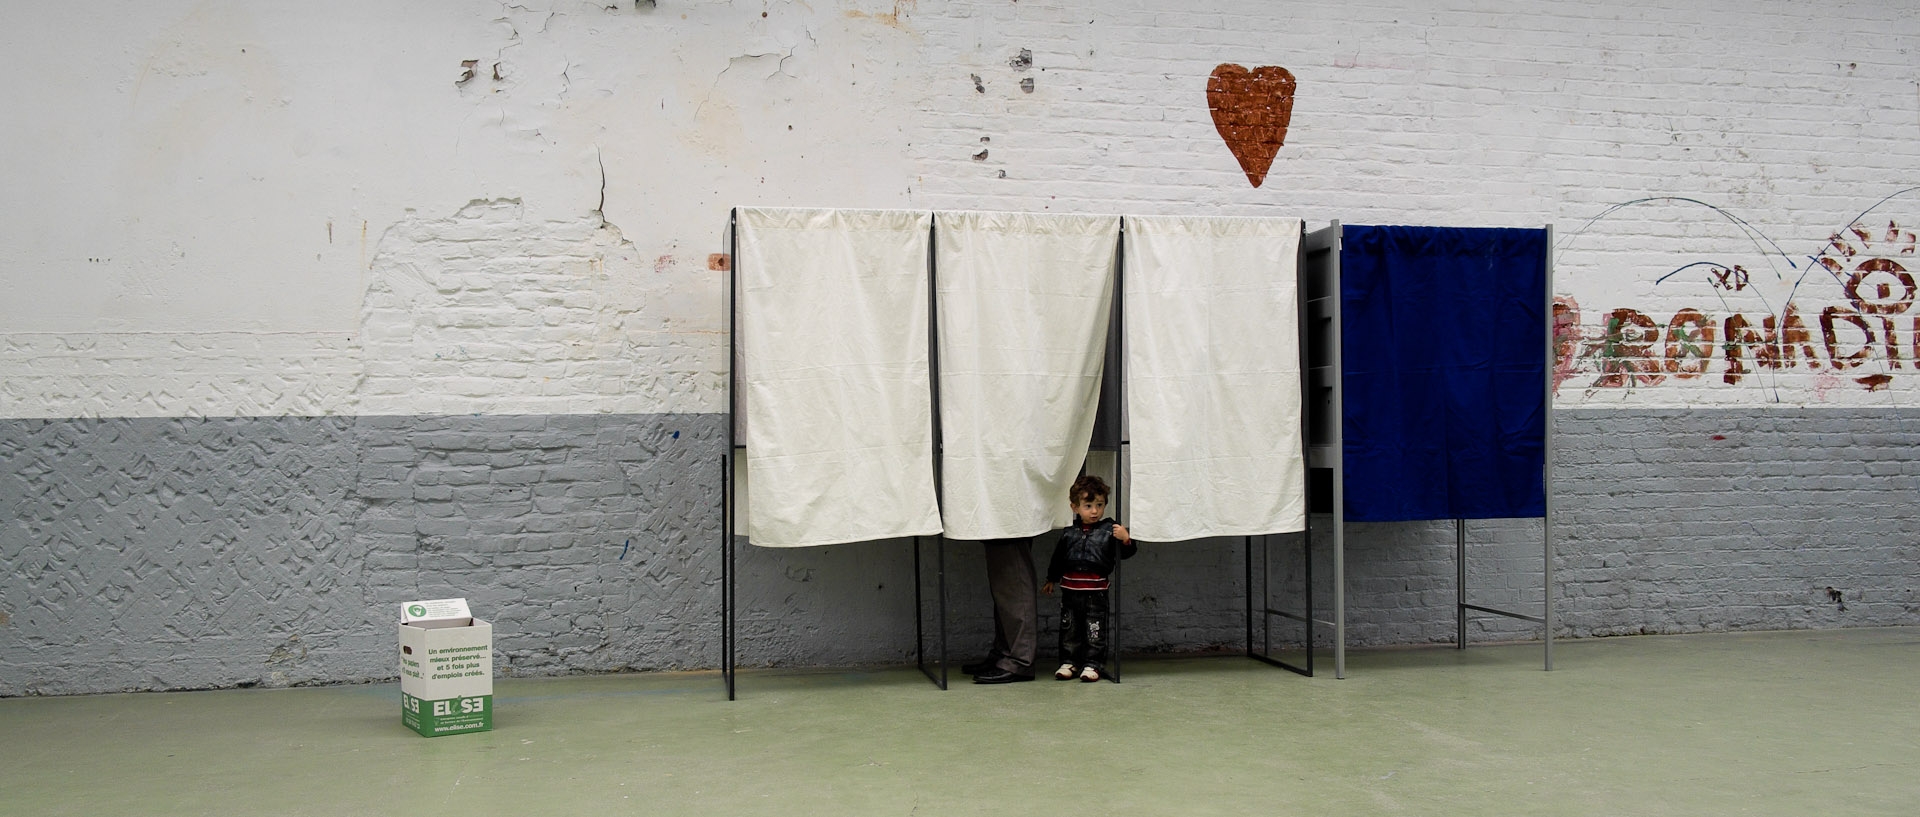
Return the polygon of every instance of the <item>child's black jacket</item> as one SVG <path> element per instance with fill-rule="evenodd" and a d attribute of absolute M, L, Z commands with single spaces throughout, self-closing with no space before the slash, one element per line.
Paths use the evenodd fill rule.
<path fill-rule="evenodd" d="M 1047 581 L 1058 585 L 1067 572 L 1089 573 L 1108 578 L 1119 561 L 1135 555 L 1138 547 L 1130 541 L 1122 543 L 1113 537 L 1114 519 L 1104 518 L 1090 526 L 1081 524 L 1077 519 L 1064 530 L 1057 544 L 1049 566 Z"/>

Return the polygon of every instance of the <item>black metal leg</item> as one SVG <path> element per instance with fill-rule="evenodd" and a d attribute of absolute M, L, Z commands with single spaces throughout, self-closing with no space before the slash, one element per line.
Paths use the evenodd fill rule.
<path fill-rule="evenodd" d="M 1119 641 L 1120 601 L 1123 597 L 1121 593 L 1121 565 L 1116 563 L 1112 579 L 1112 602 L 1109 606 L 1109 629 L 1107 634 L 1108 670 L 1108 680 L 1116 684 L 1121 682 Z"/>
<path fill-rule="evenodd" d="M 1313 616 L 1311 557 L 1310 537 L 1303 534 L 1302 539 L 1306 543 L 1303 553 L 1306 588 L 1306 599 L 1307 609 L 1303 615 L 1274 608 L 1269 593 L 1262 600 L 1263 626 L 1267 626 L 1273 616 L 1301 621 L 1305 627 L 1306 639 L 1305 647 L 1307 654 L 1304 664 L 1295 664 L 1275 658 L 1267 653 L 1250 651 L 1250 656 L 1264 663 L 1308 677 L 1313 676 L 1313 641 L 1315 620 Z M 1271 553 L 1263 537 L 1262 544 L 1264 558 Z M 1249 536 L 1245 541 L 1250 554 L 1253 537 Z M 1248 562 L 1250 570 L 1251 558 L 1249 554 Z M 1248 580 L 1250 585 L 1253 578 L 1249 575 Z"/>
<path fill-rule="evenodd" d="M 939 656 L 940 676 L 938 682 L 939 688 L 944 691 L 948 688 L 948 636 L 947 597 L 945 575 L 945 537 L 936 537 L 936 549 L 939 608 Z"/>
<path fill-rule="evenodd" d="M 1303 567 L 1306 603 L 1305 612 L 1305 647 L 1306 651 L 1305 674 L 1310 677 L 1314 674 L 1314 640 L 1316 633 L 1315 607 L 1313 590 L 1312 547 L 1310 531 L 1302 531 Z"/>
<path fill-rule="evenodd" d="M 914 541 L 914 589 L 916 645 L 916 665 L 941 691 L 948 688 L 946 665 L 947 661 L 947 635 L 945 579 L 944 574 L 944 537 L 936 537 L 936 574 L 938 585 L 938 623 L 939 633 L 937 655 L 938 672 L 931 668 L 926 660 L 923 599 L 922 538 L 915 536 Z"/>

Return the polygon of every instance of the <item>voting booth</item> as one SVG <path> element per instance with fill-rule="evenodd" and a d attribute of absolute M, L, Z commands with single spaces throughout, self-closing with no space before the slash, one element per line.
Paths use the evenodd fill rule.
<path fill-rule="evenodd" d="M 1458 228 L 1334 224 L 1308 234 L 1305 271 L 1311 348 L 1308 387 L 1311 467 L 1317 483 L 1328 486 L 1315 510 L 1328 516 L 1333 579 L 1330 627 L 1337 678 L 1345 675 L 1345 523 L 1453 520 L 1456 569 L 1456 646 L 1466 648 L 1468 615 L 1488 613 L 1542 624 L 1545 668 L 1552 669 L 1553 607 L 1553 549 L 1551 507 L 1552 304 L 1551 229 Z M 1542 533 L 1543 605 L 1539 616 L 1471 603 L 1467 559 L 1469 521 L 1496 518 L 1540 518 Z"/>
<path fill-rule="evenodd" d="M 1083 470 L 1112 470 L 1112 512 L 1145 542 L 1257 537 L 1305 531 L 1307 523 L 1298 268 L 1303 223 L 1293 218 L 1080 216 L 1059 214 L 743 208 L 732 219 L 730 438 L 723 473 L 723 674 L 733 697 L 734 537 L 760 547 L 799 547 L 893 538 L 914 540 L 917 651 L 921 667 L 943 689 L 946 681 L 945 541 L 1035 536 L 1067 525 L 1066 489 Z M 922 553 L 931 549 L 935 568 L 935 659 L 929 663 Z M 1116 644 L 1122 611 L 1116 607 L 1108 632 Z"/>
<path fill-rule="evenodd" d="M 1146 544 L 1237 538 L 1245 544 L 1247 656 L 1311 676 L 1315 644 L 1331 642 L 1337 677 L 1345 674 L 1345 521 L 1456 520 L 1461 647 L 1469 612 L 1504 615 L 1545 624 L 1551 669 L 1552 551 L 1549 511 L 1551 295 L 1548 230 L 1332 226 L 1306 234 L 1301 219 L 763 208 L 740 208 L 731 218 L 729 442 L 722 460 L 722 668 L 730 700 L 734 696 L 735 536 L 770 549 L 901 538 L 913 540 L 917 660 L 937 686 L 946 688 L 946 541 L 1030 537 L 1067 525 L 1066 488 L 1082 470 L 1112 470 L 1112 513 Z M 1543 518 L 1547 596 L 1541 617 L 1467 602 L 1466 520 L 1511 517 Z M 1331 605 L 1315 603 L 1313 514 L 1322 514 L 1333 563 Z M 1273 586 L 1271 566 L 1277 541 L 1297 546 L 1307 566 L 1298 592 Z M 1304 661 L 1275 655 L 1276 625 L 1289 620 L 1303 627 Z M 934 551 L 934 649 L 929 661 L 922 552 Z M 1119 643 L 1118 572 L 1110 644 Z"/>

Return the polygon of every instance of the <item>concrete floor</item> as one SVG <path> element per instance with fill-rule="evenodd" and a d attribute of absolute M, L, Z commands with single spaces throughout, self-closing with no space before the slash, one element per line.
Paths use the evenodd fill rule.
<path fill-rule="evenodd" d="M 1542 672 L 1539 645 L 1352 651 L 1348 679 L 1304 678 L 1242 658 L 1130 659 L 1123 684 L 1035 683 L 938 691 L 915 670 L 741 672 L 733 703 L 714 672 L 499 680 L 494 732 L 424 739 L 400 726 L 398 684 L 0 700 L 0 815 L 578 815 L 1150 814 L 1667 815 L 1920 814 L 1920 628 L 1618 638 L 1557 643 L 1555 672 Z"/>

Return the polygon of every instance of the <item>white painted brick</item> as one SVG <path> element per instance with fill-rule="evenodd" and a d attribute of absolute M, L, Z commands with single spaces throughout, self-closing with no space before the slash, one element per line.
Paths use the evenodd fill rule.
<path fill-rule="evenodd" d="M 1029 4 L 954 4 L 909 15 L 921 54 L 863 70 L 901 76 L 876 92 L 903 125 L 921 206 L 1156 212 L 1218 208 L 1385 222 L 1579 224 L 1607 205 L 1647 193 L 1677 193 L 1725 203 L 1789 245 L 1807 245 L 1901 182 L 1914 157 L 1912 90 L 1904 56 L 1915 34 L 1912 18 L 1892 3 L 1756 12 L 1691 8 L 1557 3 L 1519 15 L 1482 9 L 1435 9 L 1408 3 L 1298 4 L 1276 9 L 1215 2 L 1175 11 L 1134 2 L 1035 8 Z M 410 338 L 420 325 L 497 332 L 522 325 L 490 312 L 504 298 L 548 328 L 625 321 L 623 309 L 645 309 L 708 370 L 696 383 L 719 383 L 711 329 L 722 324 L 716 279 L 675 246 L 720 247 L 716 235 L 633 221 L 631 243 L 599 241 L 602 226 L 576 206 L 572 218 L 525 217 L 525 198 L 402 203 L 419 213 L 368 228 L 379 263 L 364 299 L 378 305 L 389 268 L 415 315 L 368 309 L 341 333 L 367 344 L 326 367 L 347 384 L 314 388 L 310 379 L 249 378 L 250 369 L 313 370 L 251 350 L 241 334 L 189 352 L 121 355 L 104 379 L 77 362 L 62 370 L 35 349 L 9 343 L 0 374 L 70 377 L 71 384 L 7 388 L 0 410 L 19 417 L 144 412 L 188 405 L 196 413 L 234 413 L 244 406 L 314 413 L 403 410 L 379 380 L 389 369 L 385 342 Z M 1303 79 L 1293 129 L 1265 191 L 1246 187 L 1204 115 L 1204 74 L 1217 62 L 1277 59 Z M 1706 378 L 1683 386 L 1562 394 L 1568 404 L 1651 405 L 1749 403 Z M 683 392 L 636 380 L 614 395 L 595 382 L 575 393 L 589 411 L 719 403 L 712 385 Z M 1662 315 L 1674 289 L 1653 288 L 1639 263 L 1604 278 L 1594 309 L 1624 304 Z M 622 282 L 644 280 L 644 258 L 666 258 L 675 278 L 617 297 L 580 278 L 579 265 Z M 1870 398 L 1788 377 L 1788 402 L 1856 402 Z M 1603 279 L 1581 273 L 1603 247 L 1581 247 L 1563 262 L 1575 294 Z M 726 186 L 740 157 L 693 152 L 675 160 L 700 162 Z M 796 203 L 839 203 L 848 197 L 830 188 L 783 193 Z M 808 164 L 856 165 L 864 159 L 817 145 Z M 779 70 L 826 75 L 814 53 L 797 52 Z M 125 388 L 141 366 L 179 388 Z M 188 360 L 230 347 L 235 363 L 197 370 Z M 518 96 L 506 96 L 501 122 L 535 119 Z M 408 410 L 460 410 L 444 396 L 420 395 Z M 624 91 L 611 71 L 586 82 L 605 95 Z M 1005 61 L 1023 47 L 1033 51 L 1034 68 L 1016 72 Z M 570 10 L 557 10 L 555 36 L 577 31 Z M 992 136 L 990 162 L 972 162 L 979 136 Z M 599 166 L 629 147 L 594 144 Z M 845 36 L 866 43 L 844 28 L 817 28 L 813 40 Z M 978 73 L 990 92 L 973 94 L 968 75 Z M 392 113 L 369 109 L 352 118 L 373 122 Z M 489 401 L 481 411 L 512 411 L 512 401 Z M 609 178 L 609 201 L 632 194 Z M 1014 84 L 1030 76 L 1037 93 L 1020 94 Z M 1680 259 L 1715 250 L 1676 246 Z M 1755 176 L 1771 197 L 1744 190 Z M 1774 197 L 1802 190 L 1792 206 Z M 250 390 L 274 392 L 222 403 Z M 582 38 L 574 48 L 606 47 Z"/>

